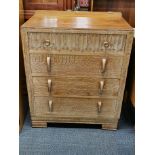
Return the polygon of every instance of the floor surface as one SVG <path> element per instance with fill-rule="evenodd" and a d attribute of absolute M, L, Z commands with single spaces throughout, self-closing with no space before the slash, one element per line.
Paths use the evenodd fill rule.
<path fill-rule="evenodd" d="M 121 119 L 118 130 L 114 131 L 100 130 L 100 126 L 94 125 L 85 125 L 61 124 L 63 125 L 57 124 L 50 124 L 48 128 L 31 128 L 30 117 L 31 116 L 27 115 L 24 126 L 19 136 L 19 154 L 22 155 L 134 155 L 135 153 L 134 144 L 135 146 L 134 126 L 126 122 L 125 120 Z"/>

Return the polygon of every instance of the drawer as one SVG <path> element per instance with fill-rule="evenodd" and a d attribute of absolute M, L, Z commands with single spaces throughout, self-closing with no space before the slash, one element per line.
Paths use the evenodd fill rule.
<path fill-rule="evenodd" d="M 34 92 L 34 96 L 50 96 L 48 95 L 57 96 L 65 96 L 65 97 L 69 96 L 73 97 L 84 96 L 90 96 L 109 97 L 116 97 L 118 94 L 119 84 L 119 80 L 117 79 L 111 79 L 97 78 L 89 77 L 91 78 L 71 77 L 33 77 L 33 84 Z"/>
<path fill-rule="evenodd" d="M 115 115 L 117 103 L 116 100 L 108 99 L 100 99 L 100 100 L 95 98 L 91 99 L 73 98 L 54 98 L 50 99 L 47 97 L 35 97 L 34 102 L 34 107 L 35 105 L 34 111 L 36 115 L 41 115 L 45 114 L 49 115 L 66 116 L 77 116 L 86 116 L 93 117 L 104 116 L 110 118 L 108 117 L 112 117 Z"/>
<path fill-rule="evenodd" d="M 78 76 L 99 76 L 111 78 L 120 78 L 121 71 L 122 65 L 123 57 L 117 56 L 105 56 L 107 57 L 96 55 L 73 55 L 57 54 L 53 55 L 41 54 L 30 54 L 30 58 L 31 70 L 34 76 L 35 75 L 53 75 Z M 105 60 L 107 61 L 102 61 Z"/>
<path fill-rule="evenodd" d="M 82 34 L 76 33 L 58 33 L 38 32 L 29 32 L 28 34 L 29 42 L 28 40 L 29 45 L 29 49 L 34 50 L 44 49 L 45 50 L 58 50 L 77 51 L 94 51 L 99 52 L 103 51 L 120 52 L 124 52 L 124 50 L 126 39 L 126 35 L 124 34 L 88 34 L 80 33 Z"/>

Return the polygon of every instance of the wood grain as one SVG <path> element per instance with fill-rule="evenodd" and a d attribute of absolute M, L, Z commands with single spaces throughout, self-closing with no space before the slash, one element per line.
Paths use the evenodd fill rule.
<path fill-rule="evenodd" d="M 29 19 L 35 12 L 35 10 L 66 10 L 66 7 L 70 8 L 72 6 L 68 6 L 68 4 L 66 4 L 66 1 L 72 1 L 70 0 L 24 0 L 25 15 L 25 19 Z"/>
<path fill-rule="evenodd" d="M 122 14 L 124 18 L 131 26 L 135 27 L 135 0 L 116 0 L 118 1 L 114 0 L 94 0 L 94 5 L 93 10 L 96 11 L 111 11 L 122 12 Z"/>
<path fill-rule="evenodd" d="M 69 76 L 78 76 L 76 75 L 83 76 L 98 76 L 108 78 L 119 78 L 121 73 L 121 68 L 123 60 L 123 58 L 118 56 L 109 57 L 107 54 L 107 56 L 87 55 L 83 56 L 79 55 L 68 55 L 62 54 L 64 55 L 58 54 L 51 55 L 41 54 L 30 54 L 31 73 L 32 71 L 34 77 L 34 75 L 40 76 L 45 75 L 49 75 L 49 74 L 56 76 L 54 75 Z M 49 73 L 47 70 L 47 61 L 46 63 L 47 56 L 50 56 L 51 58 L 51 72 Z M 102 73 L 102 59 L 105 58 L 107 59 L 104 73 Z"/>
<path fill-rule="evenodd" d="M 49 29 L 52 28 L 71 29 L 89 29 L 96 30 L 94 29 L 101 30 L 132 30 L 132 28 L 122 17 L 121 13 L 109 12 L 81 12 L 60 11 L 36 11 L 35 15 L 26 22 L 23 26 L 29 28 L 45 28 Z M 46 18 L 44 18 L 45 16 L 46 14 Z M 100 22 L 103 21 L 105 22 Z"/>
<path fill-rule="evenodd" d="M 32 121 L 32 127 L 34 128 L 38 127 L 37 128 L 39 127 L 44 128 L 42 127 L 47 127 L 47 122 L 43 121 Z"/>
<path fill-rule="evenodd" d="M 133 27 L 135 27 L 135 0 L 116 0 L 118 1 L 112 0 L 94 0 L 93 6 L 90 10 L 104 12 L 102 11 L 107 11 L 122 12 L 122 14 L 126 21 Z M 32 0 L 33 4 L 33 8 L 32 5 L 32 4 L 30 0 L 24 0 L 25 2 L 24 9 L 25 7 L 25 19 L 29 19 L 35 12 L 35 10 L 48 10 L 46 9 L 54 10 L 52 9 L 56 10 L 56 8 L 52 7 L 54 6 L 49 4 L 52 4 L 47 2 L 42 3 L 42 5 L 38 6 L 38 3 L 33 0 Z M 58 7 L 57 10 L 74 10 L 75 4 L 74 0 L 64 0 L 63 3 L 63 8 Z M 92 6 L 92 2 L 91 5 Z"/>
<path fill-rule="evenodd" d="M 48 122 L 85 123 L 89 123 L 102 124 L 102 129 L 116 129 L 118 121 L 120 117 L 123 96 L 131 50 L 133 37 L 133 29 L 125 22 L 120 13 L 104 13 L 70 12 L 66 12 L 40 11 L 35 15 L 21 27 L 22 33 L 23 50 L 25 67 L 29 98 L 30 109 L 32 122 L 32 127 L 46 127 Z M 103 93 L 101 96 L 100 91 L 99 92 L 101 80 L 104 80 Z M 50 82 L 51 89 L 49 92 L 48 79 Z M 83 22 L 81 23 L 81 19 L 87 21 L 88 23 Z M 47 58 L 51 61 L 47 63 Z M 54 18 L 56 22 L 53 23 Z M 105 63 L 103 67 L 103 62 Z"/>
<path fill-rule="evenodd" d="M 53 105 L 52 110 L 53 108 L 52 113 L 49 108 L 49 97 L 35 97 L 34 104 L 35 114 L 36 116 L 39 115 L 43 116 L 50 115 L 60 116 L 79 117 L 89 116 L 90 117 L 98 117 L 98 116 L 106 118 L 114 118 L 116 110 L 116 100 L 110 99 L 95 99 L 86 98 L 88 99 L 78 98 L 66 98 L 68 97 L 62 98 L 54 97 L 50 98 L 50 100 L 52 100 Z M 102 101 L 101 112 L 98 112 L 98 101 Z"/>
<path fill-rule="evenodd" d="M 34 96 L 50 96 L 48 95 L 57 96 L 64 96 L 68 97 L 68 96 L 72 97 L 81 96 L 96 96 L 96 97 L 100 96 L 101 98 L 104 97 L 117 97 L 118 93 L 119 85 L 119 80 L 117 79 L 108 79 L 92 77 L 88 78 L 88 77 L 83 78 L 81 77 L 56 77 L 51 76 L 47 77 L 33 77 L 33 84 L 34 92 Z M 50 79 L 52 82 L 52 86 L 50 94 L 48 91 L 48 82 L 46 82 Z M 101 95 L 100 93 L 100 81 L 104 81 L 103 91 Z"/>
<path fill-rule="evenodd" d="M 102 129 L 111 130 L 116 130 L 117 128 L 118 121 L 116 120 L 110 119 L 112 120 L 107 120 L 103 119 L 102 117 L 100 120 L 100 117 L 96 118 L 89 118 L 85 117 L 81 118 L 80 116 L 80 118 L 64 117 L 65 116 L 61 117 L 53 117 L 49 119 L 46 115 L 46 119 L 42 117 L 41 118 L 38 122 L 38 116 L 36 121 L 36 117 L 32 117 L 33 119 L 32 123 L 32 127 L 37 128 L 43 127 L 47 127 L 47 122 L 50 123 L 65 123 L 63 122 L 70 123 L 78 123 L 78 124 L 80 123 L 85 124 L 87 121 L 87 124 L 101 124 L 102 122 Z M 104 120 L 104 122 L 102 121 Z"/>
<path fill-rule="evenodd" d="M 87 51 L 92 52 L 90 51 L 97 52 L 102 52 L 106 51 L 111 52 L 124 52 L 125 43 L 126 35 L 120 34 L 92 34 L 80 33 L 82 34 L 77 33 L 73 34 L 75 33 L 70 34 L 68 33 L 48 33 L 50 32 L 44 33 L 37 33 L 33 32 L 28 34 L 29 38 L 29 48 L 30 50 L 34 50 L 43 49 L 48 51 L 55 50 L 59 50 L 76 51 L 80 51 L 84 52 Z M 47 46 L 44 42 L 48 40 L 49 41 L 49 45 Z M 106 42 L 108 45 L 107 47 L 105 44 Z"/>

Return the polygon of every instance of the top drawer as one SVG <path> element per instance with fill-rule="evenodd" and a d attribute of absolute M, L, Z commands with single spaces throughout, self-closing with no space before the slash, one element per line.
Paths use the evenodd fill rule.
<path fill-rule="evenodd" d="M 124 50 L 126 39 L 126 35 L 124 34 L 86 34 L 80 33 L 82 34 L 74 33 L 58 33 L 40 32 L 29 32 L 28 34 L 29 42 L 28 40 L 30 50 L 43 50 L 41 49 L 48 50 L 58 50 L 77 51 L 85 51 L 102 52 L 106 51 L 113 52 L 123 52 Z"/>

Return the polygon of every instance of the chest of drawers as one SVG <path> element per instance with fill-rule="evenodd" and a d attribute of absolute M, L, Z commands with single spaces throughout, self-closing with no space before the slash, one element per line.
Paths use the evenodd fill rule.
<path fill-rule="evenodd" d="M 24 61 L 25 67 L 29 101 L 30 112 L 32 123 L 32 127 L 47 127 L 47 123 L 53 122 L 66 123 L 84 123 L 101 124 L 103 129 L 117 129 L 118 121 L 120 117 L 122 103 L 127 72 L 133 37 L 133 30 L 122 17 L 121 13 L 101 12 L 74 12 L 52 11 L 37 11 L 34 16 L 30 19 L 21 27 Z"/>

